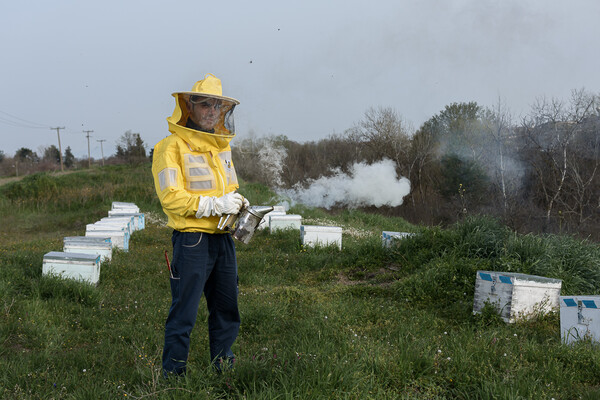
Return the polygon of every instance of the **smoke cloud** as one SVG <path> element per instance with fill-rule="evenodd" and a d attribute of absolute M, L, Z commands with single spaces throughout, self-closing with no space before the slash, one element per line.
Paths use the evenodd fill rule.
<path fill-rule="evenodd" d="M 293 189 L 280 190 L 279 194 L 290 198 L 293 203 L 299 203 L 315 207 L 321 207 L 329 209 L 335 205 L 353 208 L 361 206 L 398 206 L 403 203 L 403 199 L 410 191 L 410 181 L 404 177 L 398 178 L 395 169 L 395 165 L 393 161 L 386 159 L 370 165 L 363 163 L 354 163 L 349 174 L 345 174 L 338 170 L 333 176 L 320 178 L 309 182 L 309 188 L 304 188 L 297 184 Z"/>
<path fill-rule="evenodd" d="M 283 185 L 282 176 L 284 161 L 287 156 L 287 150 L 281 145 L 277 145 L 271 140 L 266 140 L 262 148 L 259 150 L 258 155 L 264 173 L 267 177 L 268 181 L 272 182 L 277 186 Z"/>

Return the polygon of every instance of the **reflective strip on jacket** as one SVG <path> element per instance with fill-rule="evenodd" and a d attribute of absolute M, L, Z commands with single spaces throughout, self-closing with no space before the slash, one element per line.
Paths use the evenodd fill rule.
<path fill-rule="evenodd" d="M 168 218 L 168 226 L 178 231 L 193 232 L 222 233 L 217 227 L 220 217 L 216 216 L 196 218 L 196 214 L 200 196 L 212 196 L 219 197 L 227 193 L 235 191 L 239 187 L 235 170 L 231 157 L 230 140 L 235 136 L 230 134 L 218 134 L 225 131 L 219 129 L 216 134 L 193 130 L 181 125 L 186 119 L 179 106 L 180 98 L 176 98 L 178 104 L 172 117 L 167 118 L 171 135 L 162 140 L 154 147 L 152 169 L 156 191 L 164 211 Z"/>

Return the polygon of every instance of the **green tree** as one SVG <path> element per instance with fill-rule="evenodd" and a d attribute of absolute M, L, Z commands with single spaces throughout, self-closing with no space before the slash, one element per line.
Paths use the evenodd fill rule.
<path fill-rule="evenodd" d="M 55 145 L 51 145 L 44 150 L 43 160 L 46 161 L 50 161 L 56 163 L 60 163 L 60 153 L 58 149 Z"/>
<path fill-rule="evenodd" d="M 35 152 L 28 148 L 23 147 L 19 149 L 18 149 L 15 155 L 15 157 L 18 161 L 23 162 L 31 162 L 31 163 L 39 161 L 39 158 Z"/>
<path fill-rule="evenodd" d="M 446 200 L 461 200 L 461 210 L 465 212 L 467 199 L 471 207 L 476 207 L 489 200 L 486 196 L 489 191 L 489 180 L 484 167 L 489 139 L 484 122 L 485 112 L 475 101 L 467 103 L 453 103 L 447 106 L 439 113 L 424 123 L 413 139 L 414 157 L 419 194 L 423 199 L 428 195 L 425 191 L 428 183 L 433 183 L 432 189 Z"/>
<path fill-rule="evenodd" d="M 68 146 L 65 151 L 65 153 L 63 161 L 65 167 L 70 168 L 74 165 L 75 161 L 75 158 L 70 147 L 71 146 Z"/>
<path fill-rule="evenodd" d="M 145 145 L 139 133 L 134 133 L 128 130 L 121 137 L 116 148 L 116 157 L 130 163 L 135 163 L 143 161 L 146 159 L 146 152 Z"/>
<path fill-rule="evenodd" d="M 443 111 L 433 117 L 424 124 L 424 128 L 433 134 L 434 138 L 438 144 L 440 157 L 446 154 L 455 154 L 477 160 L 480 158 L 484 148 L 483 144 L 484 140 L 482 120 L 484 110 L 475 102 L 467 103 L 454 103 L 447 105 Z"/>
<path fill-rule="evenodd" d="M 442 183 L 440 186 L 440 192 L 448 201 L 457 196 L 463 200 L 469 199 L 478 202 L 484 199 L 486 193 L 488 188 L 488 178 L 485 172 L 478 163 L 472 160 L 465 160 L 453 154 L 443 156 L 440 162 L 441 166 Z"/>

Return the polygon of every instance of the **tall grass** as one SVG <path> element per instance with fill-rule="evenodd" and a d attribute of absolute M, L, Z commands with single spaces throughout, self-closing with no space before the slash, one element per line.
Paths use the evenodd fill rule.
<path fill-rule="evenodd" d="M 163 328 L 170 301 L 169 286 L 163 251 L 170 250 L 170 230 L 164 226 L 147 167 L 110 168 L 58 177 L 43 176 L 0 189 L 0 213 L 8 221 L 0 250 L 0 398 L 13 399 L 218 399 L 595 399 L 600 397 L 600 348 L 588 340 L 569 346 L 561 343 L 557 313 L 507 325 L 489 308 L 480 315 L 472 316 L 475 273 L 478 269 L 521 272 L 563 279 L 563 294 L 599 294 L 599 245 L 563 236 L 517 235 L 490 218 L 472 218 L 447 229 L 410 226 L 403 220 L 354 211 L 329 212 L 297 206 L 291 209 L 312 224 L 333 224 L 344 227 L 343 247 L 302 247 L 298 231 L 258 232 L 249 245 L 237 244 L 242 324 L 234 349 L 238 359 L 235 370 L 219 375 L 210 369 L 206 307 L 202 303 L 192 337 L 188 376 L 178 381 L 162 381 L 160 373 Z M 150 218 L 146 230 L 134 233 L 129 252 L 116 251 L 111 262 L 102 264 L 100 282 L 96 287 L 41 275 L 42 255 L 62 247 L 62 236 L 83 234 L 86 224 L 106 215 L 112 201 L 135 201 Z M 254 205 L 278 202 L 273 193 L 259 185 L 244 183 L 240 190 Z M 387 249 L 381 245 L 381 230 L 416 232 Z M 77 204 L 78 187 L 90 191 L 89 197 Z M 55 190 L 56 200 L 39 197 L 46 191 Z"/>

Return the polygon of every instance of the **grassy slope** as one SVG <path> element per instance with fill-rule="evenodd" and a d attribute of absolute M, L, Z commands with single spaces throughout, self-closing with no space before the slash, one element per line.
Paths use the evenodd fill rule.
<path fill-rule="evenodd" d="M 148 165 L 133 168 L 114 167 L 53 178 L 42 174 L 0 187 L 0 213 L 3 223 L 0 253 L 0 397 L 73 399 L 126 398 L 196 399 L 200 398 L 303 399 L 319 398 L 385 399 L 412 398 L 515 399 L 519 398 L 592 399 L 600 397 L 600 351 L 590 341 L 571 346 L 561 345 L 558 315 L 535 318 L 530 322 L 506 325 L 490 312 L 475 317 L 471 315 L 475 274 L 478 269 L 515 271 L 560 278 L 564 280 L 563 294 L 598 294 L 600 285 L 600 249 L 595 245 L 564 237 L 518 236 L 486 218 L 470 219 L 450 229 L 410 227 L 405 221 L 349 211 L 331 215 L 319 210 L 300 208 L 291 210 L 303 215 L 305 224 L 334 224 L 344 227 L 343 252 L 332 248 L 306 249 L 300 245 L 298 232 L 258 233 L 249 246 L 239 245 L 241 331 L 234 348 L 239 360 L 235 372 L 217 376 L 209 368 L 205 308 L 202 304 L 192 338 L 189 376 L 180 382 L 162 382 L 159 378 L 163 326 L 170 300 L 164 250 L 170 250 L 170 230 L 165 227 L 153 190 Z M 42 254 L 62 249 L 62 236 L 84 234 L 85 225 L 106 215 L 112 201 L 135 201 L 147 215 L 147 228 L 133 235 L 129 253 L 116 252 L 112 262 L 103 264 L 100 284 L 96 287 L 41 276 Z M 383 230 L 420 232 L 392 249 L 382 249 L 378 235 Z M 260 185 L 244 184 L 241 190 L 253 204 L 269 204 L 271 194 Z"/>

